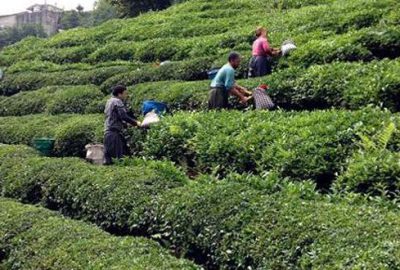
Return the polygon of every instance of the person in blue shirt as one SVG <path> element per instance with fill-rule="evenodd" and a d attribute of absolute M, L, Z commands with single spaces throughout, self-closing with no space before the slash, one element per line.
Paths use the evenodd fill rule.
<path fill-rule="evenodd" d="M 236 84 L 235 79 L 235 71 L 240 65 L 241 60 L 241 56 L 235 52 L 231 52 L 228 58 L 228 63 L 226 64 L 220 69 L 211 83 L 211 89 L 209 94 L 209 98 L 208 105 L 209 109 L 224 109 L 228 108 L 228 96 L 233 95 L 239 98 L 242 104 L 246 104 L 250 98 L 247 96 L 252 94 L 243 87 Z"/>

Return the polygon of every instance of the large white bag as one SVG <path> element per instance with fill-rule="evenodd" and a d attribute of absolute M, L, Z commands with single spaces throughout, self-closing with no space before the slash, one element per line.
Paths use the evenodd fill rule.
<path fill-rule="evenodd" d="M 149 126 L 154 124 L 160 122 L 160 117 L 153 111 L 146 114 L 144 120 L 142 122 L 141 127 L 149 127 Z"/>
<path fill-rule="evenodd" d="M 104 145 L 100 144 L 89 144 L 85 146 L 86 152 L 86 160 L 93 163 L 94 164 L 98 165 L 102 165 L 104 160 Z"/>
<path fill-rule="evenodd" d="M 286 41 L 282 44 L 281 48 L 282 54 L 282 56 L 284 56 L 288 54 L 293 50 L 297 49 L 297 47 L 294 43 L 293 41 Z"/>

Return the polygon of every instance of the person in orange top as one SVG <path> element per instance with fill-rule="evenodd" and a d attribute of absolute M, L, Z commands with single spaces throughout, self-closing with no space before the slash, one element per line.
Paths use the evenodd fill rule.
<path fill-rule="evenodd" d="M 280 54 L 280 50 L 278 49 L 271 48 L 268 39 L 268 32 L 266 28 L 262 27 L 258 27 L 256 30 L 256 35 L 257 39 L 254 42 L 252 48 L 252 58 L 249 65 L 249 77 L 257 77 L 264 76 L 271 73 L 272 71 L 271 65 L 272 57 Z"/>

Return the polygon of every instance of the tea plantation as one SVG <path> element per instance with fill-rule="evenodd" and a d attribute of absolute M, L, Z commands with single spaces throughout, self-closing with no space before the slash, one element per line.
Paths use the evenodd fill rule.
<path fill-rule="evenodd" d="M 112 20 L 94 28 L 78 28 L 60 33 L 48 39 L 28 38 L 0 51 L 0 67 L 5 73 L 0 82 L 0 269 L 344 269 L 400 269 L 400 2 L 396 0 L 223 0 L 189 0 L 159 12 L 148 12 L 135 18 Z M 86 143 L 103 143 L 104 108 L 112 86 L 124 83 L 129 89 L 131 109 L 139 116 L 143 100 L 152 99 L 168 103 L 172 113 L 163 117 L 161 122 L 148 130 L 132 128 L 127 131 L 129 148 L 133 156 L 111 166 L 95 166 L 84 161 Z M 272 111 L 254 111 L 235 103 L 230 111 L 207 111 L 209 83 L 206 71 L 223 65 L 230 51 L 239 51 L 245 60 L 237 71 L 238 82 L 251 90 L 263 82 L 270 85 L 269 93 L 279 109 Z M 259 25 L 268 27 L 270 43 L 276 48 L 286 40 L 293 40 L 299 48 L 289 55 L 274 59 L 272 74 L 265 77 L 246 79 L 255 27 Z M 35 138 L 52 137 L 55 142 L 50 156 L 45 157 L 33 148 Z"/>

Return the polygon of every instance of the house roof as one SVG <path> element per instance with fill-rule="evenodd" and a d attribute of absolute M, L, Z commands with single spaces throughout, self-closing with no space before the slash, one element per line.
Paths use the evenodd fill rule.
<path fill-rule="evenodd" d="M 26 13 L 26 11 L 22 12 L 12 14 L 4 15 L 0 15 L 0 18 L 3 18 L 15 16 Z"/>
<path fill-rule="evenodd" d="M 64 11 L 62 9 L 57 7 L 53 5 L 45 4 L 35 4 L 31 6 L 26 9 L 32 11 L 37 7 L 41 7 L 40 8 L 46 7 L 45 8 L 51 7 L 50 8 L 60 12 Z"/>

